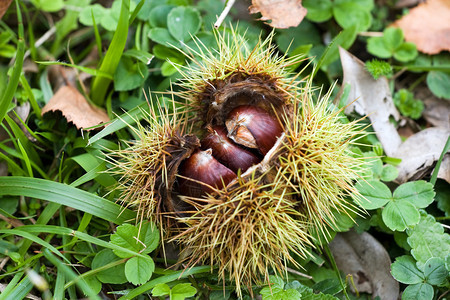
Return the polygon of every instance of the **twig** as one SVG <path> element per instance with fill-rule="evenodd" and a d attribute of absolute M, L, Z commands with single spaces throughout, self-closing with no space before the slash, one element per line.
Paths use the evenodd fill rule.
<path fill-rule="evenodd" d="M 214 25 L 214 28 L 216 28 L 220 27 L 221 23 L 222 23 L 229 12 L 231 8 L 234 4 L 235 0 L 228 0 L 224 9 L 221 14 L 218 18 Z"/>
<path fill-rule="evenodd" d="M 286 270 L 291 273 L 294 274 L 304 277 L 308 279 L 313 279 L 313 277 L 309 275 L 305 274 L 291 268 L 287 267 Z"/>
<path fill-rule="evenodd" d="M 383 32 L 361 32 L 357 34 L 360 36 L 371 37 L 381 37 L 383 36 Z"/>

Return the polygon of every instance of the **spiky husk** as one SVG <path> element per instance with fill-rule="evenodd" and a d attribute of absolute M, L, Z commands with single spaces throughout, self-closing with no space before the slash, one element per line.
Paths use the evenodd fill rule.
<path fill-rule="evenodd" d="M 336 214 L 348 214 L 359 209 L 351 200 L 358 194 L 352 185 L 365 161 L 351 155 L 349 148 L 363 129 L 354 122 L 340 122 L 340 112 L 329 108 L 329 92 L 315 103 L 310 80 L 299 80 L 300 73 L 290 74 L 289 67 L 303 61 L 302 56 L 277 57 L 271 44 L 272 34 L 251 51 L 242 37 L 231 29 L 231 33 L 217 34 L 218 49 L 217 53 L 199 45 L 192 64 L 179 70 L 185 79 L 179 84 L 184 90 L 173 94 L 174 116 L 161 111 L 158 117 L 150 114 L 148 130 L 140 125 L 136 131 L 139 139 L 128 148 L 117 152 L 116 169 L 121 176 L 120 187 L 125 205 L 135 205 L 141 218 L 156 218 L 165 231 L 170 224 L 166 220 L 176 220 L 178 226 L 165 237 L 182 245 L 184 261 L 190 266 L 200 263 L 218 267 L 219 277 L 223 280 L 230 279 L 236 283 L 236 292 L 241 295 L 241 284 L 248 287 L 267 279 L 271 269 L 283 275 L 288 263 L 297 264 L 293 256 L 308 257 L 310 248 L 321 243 L 315 236 L 328 236 L 329 229 L 336 227 Z M 190 133 L 198 133 L 206 125 L 222 124 L 227 113 L 236 105 L 248 104 L 260 106 L 273 113 L 283 124 L 285 133 L 260 164 L 251 168 L 222 190 L 217 190 L 199 200 L 176 195 L 172 188 L 179 163 L 190 154 L 195 146 L 194 139 L 185 145 Z M 183 214 L 176 200 L 185 203 L 191 210 Z M 163 213 L 170 218 L 157 218 Z M 178 96 L 183 100 L 174 105 Z"/>
<path fill-rule="evenodd" d="M 307 231 L 307 224 L 301 214 L 296 208 L 296 203 L 287 195 L 287 190 L 278 187 L 273 183 L 267 181 L 267 175 L 273 170 L 269 170 L 265 173 L 256 175 L 259 171 L 252 172 L 252 177 L 240 178 L 232 185 L 225 189 L 215 191 L 214 195 L 209 195 L 203 200 L 186 198 L 184 200 L 194 206 L 198 211 L 191 216 L 177 219 L 186 226 L 172 239 L 184 245 L 182 256 L 187 257 L 186 262 L 189 266 L 200 263 L 218 266 L 218 273 L 221 279 L 229 278 L 236 283 L 236 290 L 240 295 L 241 285 L 246 285 L 251 292 L 252 283 L 260 283 L 267 280 L 271 269 L 275 270 L 280 274 L 284 272 L 287 263 L 298 265 L 293 258 L 293 254 L 305 258 L 309 256 L 308 248 L 313 246 L 312 240 Z"/>
<path fill-rule="evenodd" d="M 116 189 L 121 191 L 119 201 L 126 207 L 131 207 L 136 210 L 140 220 L 147 219 L 159 222 L 165 231 L 171 226 L 170 222 L 171 218 L 162 218 L 163 214 L 173 214 L 184 210 L 178 199 L 172 197 L 171 191 L 179 165 L 182 160 L 190 156 L 199 145 L 199 139 L 192 135 L 186 134 L 186 114 L 176 110 L 174 101 L 172 108 L 158 106 L 157 111 L 148 111 L 142 110 L 143 118 L 148 124 L 142 125 L 139 120 L 135 120 L 136 127 L 130 126 L 136 136 L 136 140 L 127 143 L 127 148 L 109 152 L 107 156 L 108 161 L 114 166 L 108 172 L 120 176 Z"/>
<path fill-rule="evenodd" d="M 288 67 L 303 60 L 301 56 L 288 58 L 275 56 L 271 44 L 272 34 L 250 51 L 241 37 L 232 31 L 229 35 L 225 34 L 216 36 L 219 47 L 218 54 L 208 51 L 197 53 L 201 58 L 194 61 L 194 66 L 180 69 L 184 78 L 182 84 L 186 91 L 177 94 L 186 100 L 186 105 L 202 116 L 200 121 L 207 124 L 222 122 L 227 113 L 236 105 L 252 104 L 262 106 L 269 110 L 273 108 L 285 127 L 285 133 L 276 149 L 269 153 L 260 165 L 244 173 L 234 185 L 209 196 L 202 201 L 184 198 L 196 207 L 199 212 L 177 220 L 187 226 L 173 239 L 183 245 L 188 265 L 200 263 L 218 266 L 220 277 L 224 280 L 228 277 L 236 283 L 236 289 L 239 295 L 241 283 L 250 288 L 252 284 L 266 278 L 270 269 L 283 273 L 288 262 L 296 263 L 292 257 L 293 253 L 301 257 L 308 257 L 308 248 L 319 245 L 323 240 L 314 237 L 329 238 L 330 228 L 336 228 L 336 214 L 360 213 L 359 207 L 352 203 L 357 193 L 353 186 L 354 179 L 358 179 L 365 162 L 351 154 L 349 149 L 356 136 L 362 134 L 362 129 L 356 122 L 344 123 L 340 120 L 342 111 L 331 111 L 328 93 L 315 103 L 310 80 L 299 80 L 299 73 L 293 75 L 288 72 Z M 240 97 L 242 93 L 248 93 L 251 97 Z M 252 101 L 259 99 L 252 103 L 243 103 L 240 101 Z"/>

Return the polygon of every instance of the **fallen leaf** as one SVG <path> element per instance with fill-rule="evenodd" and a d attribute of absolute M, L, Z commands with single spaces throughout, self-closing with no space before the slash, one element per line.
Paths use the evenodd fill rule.
<path fill-rule="evenodd" d="M 360 115 L 368 115 L 376 134 L 384 149 L 387 155 L 391 156 L 401 144 L 401 139 L 395 127 L 390 121 L 390 116 L 399 121 L 400 115 L 394 105 L 386 77 L 380 77 L 376 81 L 368 71 L 367 71 L 363 62 L 342 48 L 340 48 L 341 63 L 343 68 L 344 77 L 342 87 L 343 89 L 346 84 L 350 84 L 350 91 L 348 97 L 348 102 L 355 101 L 346 108 L 345 113 L 349 114 L 354 111 Z"/>
<path fill-rule="evenodd" d="M 303 19 L 306 15 L 307 11 L 302 5 L 301 0 L 252 0 L 252 4 L 249 9 L 250 14 L 261 13 L 262 17 L 259 19 L 264 21 L 271 20 L 273 21 L 269 25 L 275 28 L 283 28 L 294 27 L 298 26 Z"/>
<path fill-rule="evenodd" d="M 418 50 L 424 53 L 431 54 L 436 54 L 445 50 L 450 51 L 450 1 L 446 0 L 429 0 L 411 9 L 408 14 L 404 16 L 393 24 L 393 26 L 399 27 L 403 30 L 406 41 L 416 44 Z"/>
<path fill-rule="evenodd" d="M 450 102 L 445 100 L 436 98 L 435 97 L 424 100 L 425 108 L 423 112 L 423 117 L 430 123 L 434 126 L 439 127 L 444 127 L 450 125 Z"/>
<path fill-rule="evenodd" d="M 400 145 L 398 149 L 392 156 L 402 159 L 401 163 L 397 166 L 399 174 L 396 180 L 399 183 L 403 183 L 407 181 L 420 179 L 431 172 L 436 162 L 439 158 L 447 140 L 450 134 L 450 130 L 447 125 L 447 128 L 437 127 L 428 128 L 413 135 Z M 449 181 L 450 160 L 446 158 L 442 163 L 438 177 Z"/>
<path fill-rule="evenodd" d="M 0 0 L 0 19 L 1 19 L 8 9 L 12 1 L 13 0 Z"/>
<path fill-rule="evenodd" d="M 338 267 L 342 271 L 346 274 L 352 274 L 357 291 L 371 293 L 374 298 L 378 296 L 381 300 L 396 300 L 399 295 L 399 284 L 392 276 L 390 272 L 391 261 L 389 255 L 384 247 L 372 236 L 366 232 L 359 234 L 352 230 L 345 233 L 338 233 L 329 246 Z M 349 285 L 352 289 L 352 284 Z"/>
<path fill-rule="evenodd" d="M 101 109 L 90 105 L 84 97 L 78 90 L 71 86 L 62 86 L 42 109 L 42 115 L 50 111 L 60 111 L 67 121 L 73 123 L 78 129 L 91 127 L 99 124 L 108 122 L 109 118 L 105 112 Z"/>

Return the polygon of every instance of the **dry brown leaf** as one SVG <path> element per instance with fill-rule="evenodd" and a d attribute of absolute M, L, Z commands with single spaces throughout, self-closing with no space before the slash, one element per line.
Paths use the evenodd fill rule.
<path fill-rule="evenodd" d="M 399 283 L 394 279 L 390 273 L 390 269 L 391 263 L 389 255 L 384 247 L 372 236 L 366 232 L 359 234 L 352 230 L 345 233 L 338 233 L 334 239 L 330 244 L 330 249 L 335 259 L 338 268 L 346 274 L 352 274 L 356 289 L 360 292 L 366 292 L 372 294 L 373 297 L 379 297 L 384 300 L 397 300 L 399 293 Z M 349 285 L 352 289 L 352 284 Z"/>
<path fill-rule="evenodd" d="M 250 13 L 254 14 L 259 12 L 263 16 L 259 19 L 264 21 L 271 20 L 273 21 L 269 25 L 275 28 L 283 28 L 294 27 L 298 26 L 303 19 L 307 15 L 307 10 L 302 5 L 302 0 L 252 0 L 252 4 L 249 8 Z"/>
<path fill-rule="evenodd" d="M 373 128 L 387 155 L 391 156 L 401 144 L 401 139 L 395 127 L 389 120 L 391 116 L 398 121 L 400 116 L 393 103 L 387 79 L 385 77 L 381 77 L 376 81 L 366 69 L 364 63 L 344 49 L 340 48 L 341 63 L 343 68 L 344 77 L 342 87 L 349 83 L 351 87 L 348 97 L 349 102 L 356 100 L 346 108 L 345 113 L 348 114 L 354 111 L 363 116 L 367 115 L 371 122 Z"/>
<path fill-rule="evenodd" d="M 0 19 L 1 19 L 8 9 L 12 1 L 13 0 L 0 0 Z"/>
<path fill-rule="evenodd" d="M 404 33 L 406 41 L 416 44 L 418 50 L 424 53 L 431 54 L 436 54 L 445 50 L 450 51 L 450 0 L 429 0 L 410 10 L 409 14 L 403 17 L 394 23 L 393 26 L 400 27 Z"/>
<path fill-rule="evenodd" d="M 450 129 L 447 125 L 447 128 L 437 127 L 428 128 L 413 135 L 400 145 L 397 151 L 391 156 L 403 159 L 397 167 L 399 171 L 399 175 L 396 180 L 398 183 L 402 183 L 412 180 L 419 180 L 432 171 L 436 162 L 439 158 L 443 150 L 448 137 L 450 136 Z M 449 176 L 450 165 L 449 167 L 450 160 L 445 159 L 441 165 L 440 172 L 438 173 L 438 177 L 449 181 L 450 174 Z"/>
<path fill-rule="evenodd" d="M 69 86 L 62 86 L 54 95 L 42 110 L 42 115 L 50 111 L 60 111 L 67 121 L 73 123 L 78 129 L 91 127 L 99 124 L 108 122 L 109 118 L 105 112 L 101 109 L 90 105 L 81 93 L 73 87 Z"/>

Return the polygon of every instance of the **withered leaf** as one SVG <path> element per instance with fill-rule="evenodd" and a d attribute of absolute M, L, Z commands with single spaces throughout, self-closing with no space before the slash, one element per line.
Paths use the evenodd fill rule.
<path fill-rule="evenodd" d="M 397 167 L 399 171 L 399 175 L 396 180 L 397 182 L 402 183 L 412 180 L 419 180 L 432 171 L 436 162 L 439 158 L 443 150 L 448 137 L 450 134 L 450 129 L 443 127 L 431 127 L 423 130 L 411 136 L 404 142 L 400 146 L 396 152 L 391 156 L 403 159 Z M 448 165 L 450 161 L 447 159 L 443 161 L 438 177 L 448 181 L 450 176 L 448 173 L 450 169 Z"/>
<path fill-rule="evenodd" d="M 266 21 L 271 19 L 272 21 L 269 25 L 275 28 L 283 28 L 294 27 L 298 26 L 303 19 L 306 15 L 307 11 L 302 5 L 302 0 L 252 0 L 252 4 L 249 8 L 249 13 L 254 14 L 260 12 L 262 16 L 260 20 Z"/>
<path fill-rule="evenodd" d="M 85 98 L 78 90 L 71 86 L 62 86 L 42 109 L 42 115 L 50 111 L 60 111 L 67 121 L 73 123 L 78 129 L 91 127 L 99 124 L 108 122 L 109 118 L 105 111 L 89 104 Z"/>
<path fill-rule="evenodd" d="M 338 268 L 346 274 L 352 274 L 356 289 L 360 292 L 366 292 L 371 294 L 374 298 L 378 296 L 380 299 L 389 300 L 397 300 L 399 293 L 399 283 L 394 279 L 390 273 L 390 269 L 391 261 L 388 253 L 381 243 L 372 236 L 366 232 L 359 234 L 352 230 L 345 233 L 338 233 L 335 238 L 330 244 L 330 249 L 336 261 Z"/>
<path fill-rule="evenodd" d="M 416 44 L 418 50 L 424 53 L 431 54 L 436 54 L 445 50 L 450 51 L 450 1 L 446 0 L 429 0 L 411 9 L 408 15 L 406 15 L 392 25 L 399 27 L 403 30 L 406 41 Z"/>
<path fill-rule="evenodd" d="M 1 19 L 8 9 L 12 1 L 13 0 L 0 0 L 0 19 Z"/>
<path fill-rule="evenodd" d="M 348 102 L 355 101 L 346 108 L 345 113 L 348 114 L 355 110 L 360 115 L 367 115 L 371 122 L 374 130 L 387 155 L 392 155 L 401 144 L 401 139 L 395 127 L 390 121 L 390 116 L 399 121 L 400 116 L 393 102 L 387 79 L 383 76 L 376 80 L 372 76 L 366 69 L 364 63 L 344 49 L 340 48 L 341 63 L 343 68 L 344 78 L 342 88 L 346 84 L 350 84 L 350 91 L 348 97 Z"/>

